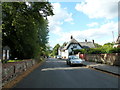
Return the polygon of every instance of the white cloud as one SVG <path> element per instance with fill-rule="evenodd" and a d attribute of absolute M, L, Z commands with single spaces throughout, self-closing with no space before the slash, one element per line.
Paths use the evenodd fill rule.
<path fill-rule="evenodd" d="M 111 21 L 111 22 L 105 24 L 100 26 L 99 28 L 89 29 L 81 31 L 79 30 L 75 30 L 68 32 L 62 32 L 64 31 L 58 32 L 60 33 L 56 35 L 58 35 L 62 38 L 57 39 L 58 44 L 60 42 L 66 42 L 70 40 L 70 36 L 73 35 L 73 37 L 79 41 L 80 42 L 85 40 L 86 39 L 90 40 L 90 42 L 93 38 L 97 43 L 102 44 L 109 42 L 112 42 L 113 41 L 112 32 L 113 30 L 115 34 L 116 33 L 118 32 L 118 23 L 116 22 Z M 115 36 L 115 40 L 117 37 L 118 36 Z"/>
<path fill-rule="evenodd" d="M 93 23 L 87 24 L 88 27 L 92 27 L 100 25 L 96 22 L 91 22 Z"/>
<path fill-rule="evenodd" d="M 58 26 L 54 26 L 54 30 L 53 33 L 55 34 L 59 34 L 59 33 L 62 29 L 62 28 Z"/>
<path fill-rule="evenodd" d="M 68 14 L 67 12 L 67 16 L 69 16 L 63 21 L 69 22 L 73 21 L 72 14 L 73 13 Z"/>
<path fill-rule="evenodd" d="M 56 15 L 50 16 L 48 17 L 49 23 L 49 29 L 52 33 L 56 33 L 60 31 L 61 29 L 62 31 L 61 26 L 64 22 L 69 22 L 67 23 L 73 24 L 72 20 L 73 22 L 72 13 L 69 13 L 67 10 L 67 8 L 62 8 L 60 3 L 52 3 L 53 9 L 53 13 Z"/>
<path fill-rule="evenodd" d="M 102 18 L 111 19 L 118 16 L 118 1 L 120 0 L 85 0 L 84 2 L 76 4 L 75 9 L 78 11 L 82 12 L 87 15 L 88 15 L 89 18 Z"/>

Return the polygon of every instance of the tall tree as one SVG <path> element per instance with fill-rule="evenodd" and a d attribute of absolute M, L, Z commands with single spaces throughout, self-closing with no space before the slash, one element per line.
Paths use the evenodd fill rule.
<path fill-rule="evenodd" d="M 56 44 L 54 48 L 53 49 L 53 54 L 54 56 L 58 55 L 58 50 L 60 46 L 59 44 Z"/>
<path fill-rule="evenodd" d="M 46 43 L 48 42 L 48 31 L 49 33 L 48 27 L 48 23 L 47 16 L 53 15 L 52 8 L 51 4 L 48 2 L 32 2 L 27 5 L 26 2 L 3 2 L 2 5 L 2 24 L 2 28 L 3 46 L 4 46 L 8 45 L 11 49 L 11 58 L 13 58 L 17 57 L 18 59 L 33 58 L 41 54 L 42 53 L 41 50 L 45 51 L 46 47 Z M 39 12 L 43 11 L 42 12 L 42 13 Z"/>

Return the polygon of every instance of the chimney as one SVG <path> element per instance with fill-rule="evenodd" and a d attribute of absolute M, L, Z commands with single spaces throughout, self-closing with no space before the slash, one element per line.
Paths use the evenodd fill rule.
<path fill-rule="evenodd" d="M 94 40 L 92 40 L 93 42 L 94 44 Z"/>
<path fill-rule="evenodd" d="M 71 39 L 73 39 L 73 36 L 71 34 Z"/>
<path fill-rule="evenodd" d="M 85 39 L 85 42 L 87 42 L 87 39 Z"/>

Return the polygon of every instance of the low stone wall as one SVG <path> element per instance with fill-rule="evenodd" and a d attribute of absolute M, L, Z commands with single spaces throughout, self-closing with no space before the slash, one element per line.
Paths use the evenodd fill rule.
<path fill-rule="evenodd" d="M 20 61 L 22 62 L 16 62 L 12 63 L 2 64 L 2 85 L 3 85 L 17 76 L 31 67 L 37 63 L 35 62 L 37 61 L 33 60 L 29 59 L 31 60 Z"/>
<path fill-rule="evenodd" d="M 113 53 L 109 54 L 84 54 L 84 58 L 86 61 L 90 61 L 102 63 L 111 65 L 115 65 L 120 66 L 120 53 Z"/>

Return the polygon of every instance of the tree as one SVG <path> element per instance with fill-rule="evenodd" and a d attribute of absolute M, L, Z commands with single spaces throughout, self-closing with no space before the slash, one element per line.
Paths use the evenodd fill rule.
<path fill-rule="evenodd" d="M 47 44 L 46 47 L 45 55 L 48 57 L 49 56 L 51 56 L 52 50 L 51 49 L 52 47 L 51 46 Z"/>
<path fill-rule="evenodd" d="M 47 16 L 53 15 L 52 8 L 51 4 L 48 2 L 29 2 L 30 6 L 25 3 L 27 2 L 3 2 L 2 5 L 2 25 L 2 35 L 3 39 L 2 42 L 3 46 L 9 46 L 11 49 L 11 57 L 9 58 L 13 59 L 16 57 L 19 59 L 23 59 L 34 58 L 40 55 L 42 55 L 45 50 L 46 50 L 46 45 L 48 42 L 48 31 L 49 33 L 48 27 L 48 23 Z M 42 11 L 42 13 L 39 12 Z M 43 52 L 41 52 L 42 50 Z"/>
<path fill-rule="evenodd" d="M 98 47 L 102 47 L 103 46 L 97 43 L 95 43 L 95 47 L 98 48 Z"/>
<path fill-rule="evenodd" d="M 56 44 L 54 48 L 53 47 L 53 52 L 52 52 L 54 56 L 58 55 L 58 50 L 60 46 L 59 44 Z"/>
<path fill-rule="evenodd" d="M 102 46 L 108 45 L 109 46 L 113 46 L 115 44 L 113 43 L 106 43 Z"/>
<path fill-rule="evenodd" d="M 106 53 L 110 53 L 110 51 L 113 47 L 114 44 L 112 43 L 105 43 L 102 47 L 103 51 L 104 49 Z"/>

